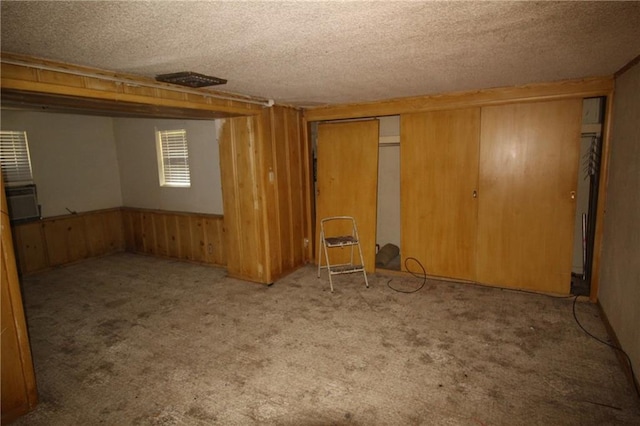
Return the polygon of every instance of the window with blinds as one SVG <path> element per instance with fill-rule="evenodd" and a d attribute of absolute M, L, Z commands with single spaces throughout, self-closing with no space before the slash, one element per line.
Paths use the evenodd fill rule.
<path fill-rule="evenodd" d="M 0 164 L 4 180 L 7 186 L 20 186 L 33 184 L 32 172 L 26 131 L 14 131 L 0 130 Z"/>
<path fill-rule="evenodd" d="M 160 186 L 186 187 L 190 187 L 190 175 L 186 130 L 180 129 L 178 130 L 160 130 L 156 132 L 157 136 L 157 146 Z"/>

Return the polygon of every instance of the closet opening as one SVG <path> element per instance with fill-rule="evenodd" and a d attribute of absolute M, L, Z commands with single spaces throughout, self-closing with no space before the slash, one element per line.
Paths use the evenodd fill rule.
<path fill-rule="evenodd" d="M 401 270 L 401 255 L 400 251 L 401 221 L 400 208 L 401 204 L 400 193 L 401 189 L 400 180 L 400 115 L 377 117 L 379 121 L 378 168 L 378 179 L 377 188 L 378 192 L 377 215 L 376 244 L 376 269 Z"/>
<path fill-rule="evenodd" d="M 590 296 L 593 259 L 597 208 L 601 163 L 604 115 L 606 108 L 606 97 L 584 98 L 583 105 L 583 111 L 582 128 L 580 144 L 580 163 L 578 169 L 578 178 L 574 232 L 574 238 L 573 259 L 571 281 L 571 294 Z"/>

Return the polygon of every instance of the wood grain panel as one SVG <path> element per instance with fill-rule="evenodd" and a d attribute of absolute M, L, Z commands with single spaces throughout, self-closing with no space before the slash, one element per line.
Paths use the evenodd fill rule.
<path fill-rule="evenodd" d="M 19 258 L 20 272 L 24 274 L 41 270 L 92 257 L 124 250 L 126 246 L 125 242 L 124 227 L 131 230 L 130 217 L 124 217 L 119 209 L 110 209 L 44 219 L 39 221 L 14 225 L 15 245 Z M 128 238 L 133 238 L 131 234 Z"/>
<path fill-rule="evenodd" d="M 204 227 L 204 218 L 200 217 L 190 217 L 191 241 L 191 251 L 193 260 L 199 262 L 205 262 L 206 260 L 205 228 Z"/>
<path fill-rule="evenodd" d="M 0 235 L 0 299 L 1 303 L 0 312 L 0 329 L 2 329 L 0 347 L 0 376 L 1 380 L 0 393 L 1 421 L 3 425 L 32 410 L 38 402 L 36 384 L 19 282 L 9 220 L 3 180 L 0 175 L 1 208 Z"/>
<path fill-rule="evenodd" d="M 280 261 L 283 262 L 279 266 L 283 269 L 288 269 L 293 266 L 294 248 L 293 234 L 291 228 L 293 223 L 292 212 L 292 203 L 291 172 L 290 141 L 288 137 L 288 131 L 286 119 L 286 115 L 283 109 L 277 109 L 278 114 L 275 120 L 273 120 L 274 153 L 276 161 L 277 177 L 277 204 L 279 220 L 278 232 Z"/>
<path fill-rule="evenodd" d="M 301 129 L 301 116 L 298 110 L 291 109 L 285 109 L 286 130 L 289 152 L 288 156 L 289 160 L 289 180 L 290 206 L 292 219 L 290 228 L 291 232 L 292 256 L 289 267 L 296 267 L 304 263 L 305 259 L 304 247 L 306 215 L 305 210 L 304 189 L 305 184 L 304 177 L 304 170 L 305 164 L 302 157 L 303 149 L 303 145 L 307 142 L 302 138 Z"/>
<path fill-rule="evenodd" d="M 168 250 L 168 257 L 179 258 L 181 257 L 180 250 L 180 246 L 179 241 L 181 237 L 178 230 L 177 221 L 177 215 L 166 215 L 165 218 L 166 235 Z"/>
<path fill-rule="evenodd" d="M 223 216 L 207 214 L 140 209 L 130 208 L 123 208 L 122 216 L 124 221 L 129 221 L 132 225 L 129 232 L 133 234 L 127 238 L 134 242 L 133 247 L 130 251 L 221 266 L 225 266 L 225 245 L 223 232 L 224 220 Z M 157 243 L 149 245 L 151 240 Z M 151 247 L 155 252 L 149 252 Z"/>
<path fill-rule="evenodd" d="M 544 100 L 554 100 L 606 96 L 612 92 L 614 85 L 612 77 L 602 77 L 546 83 L 541 83 L 522 86 L 497 88 L 425 96 L 411 97 L 364 103 L 336 105 L 306 109 L 304 113 L 306 121 L 318 121 L 351 118 L 359 118 L 441 110 L 509 104 L 517 102 L 534 102 Z"/>
<path fill-rule="evenodd" d="M 216 94 L 206 91 L 201 94 L 191 93 L 187 96 L 182 90 L 177 90 L 171 85 L 159 83 L 153 79 L 131 75 L 112 73 L 107 71 L 3 52 L 3 58 L 1 74 L 3 93 L 14 92 L 22 93 L 24 99 L 28 99 L 29 95 L 45 93 L 61 97 L 74 97 L 120 103 L 120 111 L 126 111 L 127 103 L 152 106 L 160 113 L 159 107 L 163 107 L 194 111 L 195 117 L 204 118 L 198 111 L 204 111 L 215 117 L 258 114 L 264 106 L 258 104 L 245 102 L 240 98 L 233 100 L 214 98 Z M 118 79 L 122 83 L 114 85 L 112 79 Z M 226 94 L 218 94 L 226 98 L 234 96 Z M 38 69 L 41 65 L 48 69 Z"/>
<path fill-rule="evenodd" d="M 161 214 L 154 212 L 150 214 L 152 218 L 153 228 L 155 243 L 155 254 L 160 256 L 169 257 L 169 249 L 168 242 L 167 229 L 166 222 L 167 218 L 166 214 Z"/>
<path fill-rule="evenodd" d="M 579 144 L 581 128 L 582 99 L 486 107 L 482 109 L 478 238 L 478 282 L 505 287 L 513 287 L 568 295 L 570 288 L 575 201 L 571 196 L 571 191 L 577 191 L 577 169 L 579 162 Z"/>
<path fill-rule="evenodd" d="M 478 187 L 478 167 L 480 124 L 480 108 L 465 109 L 401 115 L 401 251 L 403 269 L 405 259 L 412 257 L 418 259 L 425 267 L 429 275 L 468 280 L 475 280 L 477 209 L 477 199 L 472 196 Z"/>
<path fill-rule="evenodd" d="M 121 251 L 125 249 L 124 235 L 123 218 L 121 209 L 115 209 L 101 214 L 102 220 L 102 226 L 104 227 L 106 235 L 106 252 L 109 253 L 117 251 Z"/>
<path fill-rule="evenodd" d="M 179 256 L 180 259 L 189 260 L 195 260 L 192 250 L 191 218 L 186 215 L 175 215 L 177 233 L 178 237 L 179 235 L 177 243 Z"/>
<path fill-rule="evenodd" d="M 375 272 L 375 257 L 377 206 L 378 135 L 378 120 L 367 120 L 354 122 L 322 124 L 318 126 L 317 168 L 318 178 L 316 238 L 318 238 L 321 219 L 330 216 L 353 216 L 357 224 L 367 272 Z M 348 249 L 342 250 L 332 250 L 331 263 L 344 263 Z M 328 235 L 347 231 L 337 229 Z"/>
<path fill-rule="evenodd" d="M 304 193 L 303 181 L 308 163 L 303 161 L 301 154 L 308 142 L 301 137 L 301 112 L 293 108 L 276 106 L 260 116 L 260 138 L 257 145 L 258 187 L 260 191 L 265 240 L 265 253 L 269 276 L 274 280 L 301 265 L 307 260 L 304 242 L 305 238 L 310 239 L 305 233 L 309 218 L 303 196 L 310 194 Z"/>
<path fill-rule="evenodd" d="M 154 222 L 153 213 L 146 211 L 141 213 L 141 217 L 143 248 L 143 252 L 149 254 L 156 254 L 157 252 L 155 233 L 155 227 Z"/>
<path fill-rule="evenodd" d="M 108 241 L 108 231 L 105 223 L 106 215 L 99 213 L 97 214 L 83 216 L 84 223 L 83 223 L 85 234 L 87 251 L 89 256 L 97 256 L 104 253 L 107 253 L 109 244 Z"/>
<path fill-rule="evenodd" d="M 49 262 L 47 254 L 47 250 L 42 223 L 38 222 L 28 223 L 13 227 L 16 256 L 18 260 L 19 270 L 21 274 L 43 270 L 49 268 Z"/>
<path fill-rule="evenodd" d="M 135 232 L 134 217 L 137 213 L 133 211 L 126 209 L 122 209 L 122 222 L 123 232 L 124 238 L 125 250 L 133 252 L 140 251 L 140 246 L 137 246 L 135 237 L 137 233 Z"/>
<path fill-rule="evenodd" d="M 227 266 L 229 275 L 256 282 L 269 283 L 271 278 L 266 269 L 269 265 L 265 252 L 265 227 L 261 201 L 258 194 L 264 193 L 258 180 L 260 173 L 256 156 L 256 145 L 262 142 L 258 119 L 254 117 L 239 117 L 225 120 L 219 142 L 223 197 L 225 215 Z"/>

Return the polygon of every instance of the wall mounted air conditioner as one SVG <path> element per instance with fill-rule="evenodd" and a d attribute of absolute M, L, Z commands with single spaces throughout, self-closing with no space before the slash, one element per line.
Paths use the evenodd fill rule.
<path fill-rule="evenodd" d="M 9 187 L 5 188 L 10 218 L 12 222 L 32 220 L 40 218 L 40 209 L 37 200 L 36 185 L 26 185 L 28 186 Z"/>

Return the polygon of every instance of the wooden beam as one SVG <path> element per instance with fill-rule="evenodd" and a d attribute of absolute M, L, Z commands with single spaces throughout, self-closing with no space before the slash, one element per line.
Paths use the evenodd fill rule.
<path fill-rule="evenodd" d="M 613 90 L 613 77 L 601 77 L 530 85 L 514 87 L 497 88 L 463 92 L 394 99 L 376 102 L 337 105 L 305 109 L 303 113 L 307 122 L 342 119 L 372 117 L 394 115 L 405 113 L 430 111 L 506 104 L 507 103 L 567 99 L 565 98 L 605 96 Z"/>
<path fill-rule="evenodd" d="M 1 83 L 3 96 L 18 93 L 24 98 L 46 94 L 50 102 L 55 96 L 76 99 L 87 99 L 98 105 L 103 101 L 106 109 L 112 108 L 114 102 L 153 106 L 157 108 L 170 108 L 197 111 L 205 111 L 221 117 L 258 114 L 267 105 L 266 101 L 254 99 L 200 89 L 194 89 L 158 82 L 151 78 L 122 74 L 57 62 L 11 54 L 2 52 Z M 184 110 L 180 117 L 186 116 Z"/>

